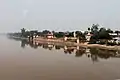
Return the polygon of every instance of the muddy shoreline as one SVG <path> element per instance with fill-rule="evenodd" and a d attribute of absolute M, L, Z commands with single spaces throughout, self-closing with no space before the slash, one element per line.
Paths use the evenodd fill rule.
<path fill-rule="evenodd" d="M 37 43 L 47 43 L 57 45 L 63 45 L 74 46 L 78 46 L 88 48 L 98 48 L 102 49 L 115 50 L 120 50 L 120 46 L 109 46 L 97 44 L 93 44 L 83 43 L 77 43 L 73 42 L 65 41 L 61 39 L 48 39 L 40 38 L 36 38 L 32 40 Z"/>

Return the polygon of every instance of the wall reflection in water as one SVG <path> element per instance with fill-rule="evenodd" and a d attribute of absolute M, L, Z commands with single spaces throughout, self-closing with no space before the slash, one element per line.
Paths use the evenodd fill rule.
<path fill-rule="evenodd" d="M 37 43 L 32 41 L 30 42 L 26 40 L 20 40 L 21 42 L 21 47 L 24 48 L 27 46 L 30 46 L 31 48 L 38 49 L 40 47 L 44 49 L 53 50 L 63 50 L 65 54 L 75 54 L 75 57 L 80 57 L 85 56 L 91 59 L 92 61 L 97 62 L 100 60 L 98 59 L 103 59 L 116 58 L 120 58 L 120 51 L 112 50 L 108 50 L 95 48 L 91 48 L 87 49 L 89 48 L 85 48 L 78 46 L 70 46 L 58 44 L 50 43 L 40 42 L 42 43 Z"/>

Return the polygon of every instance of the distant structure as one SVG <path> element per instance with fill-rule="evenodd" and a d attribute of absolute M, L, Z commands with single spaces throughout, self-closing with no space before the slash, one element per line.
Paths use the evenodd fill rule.
<path fill-rule="evenodd" d="M 85 36 L 87 41 L 90 41 L 92 35 L 93 37 L 93 34 L 91 34 L 91 30 L 89 28 L 87 35 Z"/>
<path fill-rule="evenodd" d="M 65 36 L 64 39 L 64 41 L 69 41 L 67 40 L 78 42 L 76 43 L 80 43 L 79 37 L 78 39 L 76 36 L 76 32 L 74 32 L 72 33 L 73 37 L 69 37 Z M 68 35 L 69 35 L 69 33 L 65 34 Z"/>
<path fill-rule="evenodd" d="M 118 33 L 109 33 L 109 34 L 112 38 L 112 40 L 108 41 L 113 43 L 114 41 L 117 45 L 118 44 L 120 43 L 120 33 L 116 34 Z"/>
<path fill-rule="evenodd" d="M 44 38 L 45 37 L 48 39 L 53 39 L 54 38 L 54 34 L 52 32 L 48 32 L 50 33 L 44 34 Z"/>
<path fill-rule="evenodd" d="M 76 38 L 76 33 L 74 31 L 73 36 L 74 34 L 74 38 Z"/>

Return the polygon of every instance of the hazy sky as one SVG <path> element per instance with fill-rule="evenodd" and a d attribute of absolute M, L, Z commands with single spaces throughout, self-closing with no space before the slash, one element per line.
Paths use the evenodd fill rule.
<path fill-rule="evenodd" d="M 22 27 L 29 29 L 37 29 L 42 30 L 47 29 L 51 30 L 60 31 L 65 30 L 63 31 L 72 30 L 86 30 L 88 26 L 89 28 L 93 23 L 97 23 L 105 27 L 115 29 L 119 29 L 120 31 L 120 0 L 0 0 L 0 32 L 4 32 L 19 31 L 19 29 L 24 28 Z"/>

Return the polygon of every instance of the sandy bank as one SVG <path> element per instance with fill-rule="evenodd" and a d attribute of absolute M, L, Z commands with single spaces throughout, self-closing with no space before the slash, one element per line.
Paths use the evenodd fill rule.
<path fill-rule="evenodd" d="M 89 48 L 98 48 L 102 49 L 115 50 L 120 50 L 120 46 L 109 46 L 97 44 L 92 44 L 82 43 L 78 43 L 80 44 L 73 42 L 65 41 L 61 39 L 45 39 L 41 38 L 37 38 L 33 40 L 38 43 L 39 43 L 43 42 L 41 43 L 48 43 L 60 45 L 66 45 L 75 46 L 79 46 Z"/>

